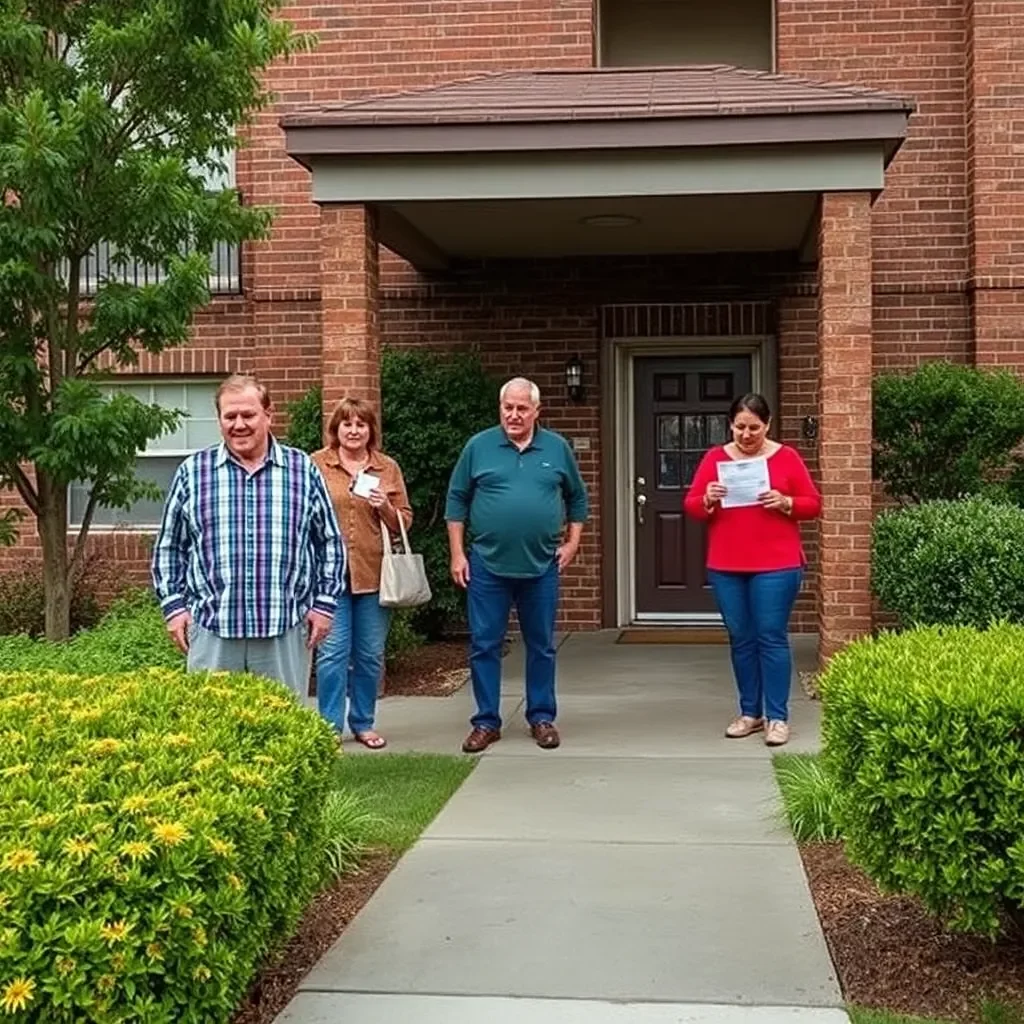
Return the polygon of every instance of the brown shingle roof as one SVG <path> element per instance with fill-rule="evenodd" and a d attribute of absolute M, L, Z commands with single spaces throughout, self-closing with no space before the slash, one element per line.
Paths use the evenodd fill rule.
<path fill-rule="evenodd" d="M 834 113 L 909 112 L 914 108 L 909 100 L 862 86 L 842 83 L 818 83 L 797 77 L 719 65 L 697 65 L 667 68 L 595 69 L 496 73 L 411 92 L 380 96 L 290 113 L 281 122 L 289 128 L 370 125 L 403 125 L 549 122 Z"/>

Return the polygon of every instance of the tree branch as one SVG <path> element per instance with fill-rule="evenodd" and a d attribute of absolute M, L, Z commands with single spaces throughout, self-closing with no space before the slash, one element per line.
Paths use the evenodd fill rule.
<path fill-rule="evenodd" d="M 35 516 L 39 515 L 40 508 L 38 494 L 28 477 L 17 463 L 12 463 L 4 465 L 4 471 L 11 479 L 24 502 Z"/>
<path fill-rule="evenodd" d="M 77 258 L 69 261 L 69 274 L 67 300 L 67 310 L 64 343 L 62 347 L 63 355 L 63 364 L 62 371 L 64 376 L 76 376 L 79 330 L 80 283 L 81 275 L 81 259 Z"/>
<path fill-rule="evenodd" d="M 112 348 L 114 343 L 109 341 L 81 357 L 77 364 L 76 371 L 76 375 L 80 376 L 85 373 L 91 363 L 100 355 L 104 352 Z"/>
<path fill-rule="evenodd" d="M 78 532 L 69 566 L 69 578 L 73 578 L 81 563 L 86 549 L 86 542 L 93 517 L 98 503 L 96 498 L 97 488 L 94 484 L 89 497 Z"/>

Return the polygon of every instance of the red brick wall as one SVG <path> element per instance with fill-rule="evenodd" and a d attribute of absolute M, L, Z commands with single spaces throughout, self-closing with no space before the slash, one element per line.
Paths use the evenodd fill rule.
<path fill-rule="evenodd" d="M 842 81 L 867 85 L 913 98 L 917 106 L 907 139 L 887 172 L 885 190 L 873 209 L 875 307 L 881 327 L 874 346 L 878 368 L 906 365 L 937 356 L 961 359 L 966 357 L 969 270 L 966 127 L 964 114 L 965 0 L 777 0 L 777 70 L 825 81 Z"/>
<path fill-rule="evenodd" d="M 1024 373 L 1024 159 L 1024 31 L 1024 4 L 1008 0 L 966 0 L 967 41 L 966 116 L 970 239 L 973 261 L 973 305 L 976 359 L 979 364 L 1008 366 Z"/>

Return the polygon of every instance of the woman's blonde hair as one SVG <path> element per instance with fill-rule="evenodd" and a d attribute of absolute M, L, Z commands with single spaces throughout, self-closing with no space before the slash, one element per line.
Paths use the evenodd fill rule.
<path fill-rule="evenodd" d="M 342 422 L 352 419 L 359 419 L 369 427 L 369 436 L 366 448 L 371 451 L 376 449 L 379 444 L 379 432 L 377 415 L 372 405 L 363 399 L 347 397 L 338 402 L 331 415 L 327 427 L 328 444 L 330 448 L 336 449 L 340 446 L 339 433 L 339 428 Z"/>

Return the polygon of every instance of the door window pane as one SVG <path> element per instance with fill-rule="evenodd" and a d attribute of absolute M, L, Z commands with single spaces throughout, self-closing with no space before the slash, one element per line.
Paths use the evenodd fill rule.
<path fill-rule="evenodd" d="M 677 450 L 680 446 L 680 417 L 676 415 L 659 415 L 658 419 L 658 450 Z"/>
<path fill-rule="evenodd" d="M 657 486 L 658 490 L 678 490 L 682 487 L 681 472 L 681 460 L 678 452 L 660 452 L 658 458 L 658 465 Z"/>
<path fill-rule="evenodd" d="M 685 417 L 684 447 L 688 449 L 701 448 L 705 447 L 703 416 L 697 415 L 689 415 Z"/>
<path fill-rule="evenodd" d="M 727 443 L 731 438 L 730 434 L 728 416 L 724 415 L 710 415 L 706 417 L 707 423 L 707 440 L 708 446 L 720 445 Z"/>

